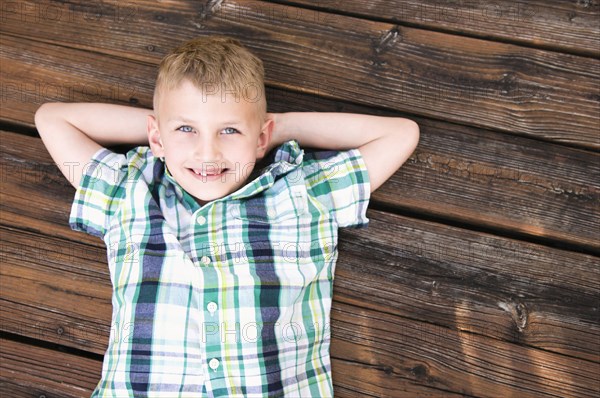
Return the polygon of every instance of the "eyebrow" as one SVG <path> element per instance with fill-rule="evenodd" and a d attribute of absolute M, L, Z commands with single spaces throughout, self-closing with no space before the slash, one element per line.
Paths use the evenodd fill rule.
<path fill-rule="evenodd" d="M 168 122 L 178 122 L 189 123 L 191 124 L 195 122 L 193 121 L 181 116 L 177 116 L 169 119 Z"/>
<path fill-rule="evenodd" d="M 185 117 L 179 116 L 178 117 L 174 117 L 169 119 L 168 121 L 169 123 L 174 122 L 180 122 L 184 123 L 193 124 L 196 122 Z M 220 123 L 222 125 L 239 125 L 243 124 L 243 120 L 228 120 L 228 121 Z"/>

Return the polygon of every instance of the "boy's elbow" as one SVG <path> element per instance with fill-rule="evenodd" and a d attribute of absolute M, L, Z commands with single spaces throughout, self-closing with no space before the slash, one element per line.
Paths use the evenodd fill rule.
<path fill-rule="evenodd" d="M 416 144 L 417 143 L 418 143 L 420 136 L 420 130 L 419 126 L 415 121 L 411 120 L 409 120 L 409 130 L 412 137 Z"/>
<path fill-rule="evenodd" d="M 415 121 L 408 119 L 404 119 L 402 129 L 401 127 L 402 135 L 401 133 L 402 139 L 406 144 L 408 150 L 411 154 L 415 150 L 418 144 L 420 137 L 420 130 L 419 126 Z"/>
<path fill-rule="evenodd" d="M 41 119 L 43 117 L 49 113 L 54 103 L 48 102 L 49 103 L 44 103 L 36 110 L 35 115 L 35 120 Z"/>
<path fill-rule="evenodd" d="M 45 113 L 46 113 L 46 110 L 48 103 L 44 103 L 37 109 L 34 115 L 34 120 L 36 127 L 39 127 L 39 125 L 42 121 Z"/>
<path fill-rule="evenodd" d="M 45 135 L 55 134 L 64 129 L 64 121 L 66 123 L 64 103 L 56 102 L 49 102 L 41 105 L 36 111 L 34 115 L 34 122 L 40 137 L 44 138 Z"/>
<path fill-rule="evenodd" d="M 415 122 L 413 120 L 414 126 L 414 146 L 413 150 L 416 149 L 416 145 L 417 146 L 420 139 L 420 129 L 419 125 Z"/>
<path fill-rule="evenodd" d="M 44 127 L 48 124 L 52 116 L 55 107 L 54 103 L 44 103 L 37 109 L 35 113 L 34 118 L 35 125 L 41 135 L 45 131 Z"/>

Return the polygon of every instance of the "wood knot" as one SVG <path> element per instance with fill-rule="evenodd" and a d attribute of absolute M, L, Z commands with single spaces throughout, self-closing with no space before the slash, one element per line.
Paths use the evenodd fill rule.
<path fill-rule="evenodd" d="M 440 283 L 437 281 L 432 281 L 431 283 L 431 287 L 430 291 L 431 295 L 436 296 L 438 295 L 438 290 L 440 286 Z"/>
<path fill-rule="evenodd" d="M 378 42 L 375 47 L 375 52 L 378 54 L 386 51 L 392 48 L 397 41 L 401 37 L 399 27 L 395 26 L 384 34 Z"/>
<path fill-rule="evenodd" d="M 514 91 L 518 83 L 516 75 L 512 72 L 507 72 L 509 73 L 504 73 L 502 78 L 500 81 L 501 92 L 504 96 L 505 95 L 509 94 Z"/>
<path fill-rule="evenodd" d="M 528 321 L 528 313 L 527 309 L 524 304 L 520 303 L 518 303 L 515 308 L 516 312 L 516 320 L 517 326 L 520 332 L 524 330 L 527 325 Z"/>
<path fill-rule="evenodd" d="M 576 0 L 576 5 L 583 8 L 589 8 L 592 4 L 592 0 Z"/>
<path fill-rule="evenodd" d="M 425 379 L 427 376 L 428 371 L 426 367 L 423 365 L 418 365 L 410 369 L 410 373 L 415 377 L 420 380 Z"/>
<path fill-rule="evenodd" d="M 62 326 L 58 326 L 57 330 L 56 331 L 59 336 L 62 336 L 64 333 L 64 328 Z"/>
<path fill-rule="evenodd" d="M 208 18 L 213 14 L 217 12 L 218 12 L 221 7 L 223 0 L 209 0 L 204 7 L 200 15 L 200 20 L 204 20 Z"/>
<path fill-rule="evenodd" d="M 512 300 L 506 303 L 502 302 L 498 303 L 499 307 L 509 313 L 519 332 L 523 332 L 528 324 L 528 311 L 526 307 L 523 303 L 517 303 Z"/>

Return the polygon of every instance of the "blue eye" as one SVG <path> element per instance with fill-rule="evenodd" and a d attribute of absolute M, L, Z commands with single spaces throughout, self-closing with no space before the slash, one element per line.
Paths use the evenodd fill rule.
<path fill-rule="evenodd" d="M 183 131 L 181 132 L 189 133 L 193 132 L 193 128 L 190 126 L 181 126 L 176 129 L 179 131 Z"/>
<path fill-rule="evenodd" d="M 229 135 L 239 133 L 239 131 L 238 130 L 234 128 L 229 127 L 224 129 L 223 128 L 223 132 L 227 135 Z"/>

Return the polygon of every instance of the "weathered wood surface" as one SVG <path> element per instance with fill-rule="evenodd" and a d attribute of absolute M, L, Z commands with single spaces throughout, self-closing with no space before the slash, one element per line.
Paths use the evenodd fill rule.
<path fill-rule="evenodd" d="M 102 364 L 100 361 L 87 358 L 81 356 L 17 342 L 5 339 L 0 339 L 0 394 L 4 397 L 17 398 L 21 397 L 74 398 L 89 397 L 100 377 Z"/>
<path fill-rule="evenodd" d="M 239 38 L 265 61 L 269 85 L 313 93 L 326 97 L 409 112 L 414 114 L 520 134 L 591 148 L 600 148 L 598 120 L 600 96 L 597 77 L 600 73 L 600 60 L 592 58 L 418 29 L 258 1 L 197 2 L 161 2 L 140 0 L 128 2 L 126 6 L 110 5 L 98 9 L 86 2 L 72 1 L 57 3 L 22 1 L 23 8 L 43 10 L 54 4 L 54 18 L 42 15 L 31 17 L 18 11 L 6 12 L 2 33 L 128 58 L 134 62 L 156 63 L 173 46 L 193 36 L 208 34 L 225 34 Z"/>
<path fill-rule="evenodd" d="M 401 0 L 295 0 L 291 1 L 274 1 L 280 3 L 306 6 L 327 12 L 348 14 L 364 18 L 409 25 L 433 30 L 442 31 L 500 41 L 512 42 L 536 47 L 592 56 L 598 56 L 600 49 L 600 3 L 596 1 L 532 0 L 520 2 L 508 0 L 498 0 L 491 2 L 482 0 L 464 1 L 427 1 Z"/>
<path fill-rule="evenodd" d="M 3 397 L 18 398 L 42 397 L 49 398 L 80 398 L 90 395 L 100 376 L 102 362 L 77 355 L 34 346 L 9 340 L 0 339 L 0 346 L 0 393 Z M 373 389 L 368 386 L 388 370 L 372 365 L 365 365 L 358 362 L 341 360 L 334 357 L 332 360 L 337 378 L 335 389 L 336 397 L 342 398 L 353 397 L 394 397 L 396 393 L 427 398 L 447 397 L 451 398 L 464 397 L 464 395 L 412 385 L 405 380 L 399 380 L 380 389 L 378 395 L 372 395 Z"/>
<path fill-rule="evenodd" d="M 99 377 L 101 370 L 101 362 L 80 356 L 37 347 L 8 340 L 0 340 L 0 359 L 3 365 L 0 369 L 0 393 L 10 398 L 29 397 L 62 398 L 79 398 L 90 395 Z M 332 361 L 338 381 L 335 386 L 336 398 L 355 397 L 358 393 L 362 397 L 373 397 L 368 388 L 361 388 L 362 385 L 369 385 L 373 379 L 377 379 L 382 369 L 374 366 L 364 365 L 355 362 L 341 360 L 334 357 Z M 382 390 L 376 397 L 392 397 L 391 392 L 397 392 L 425 398 L 443 397 L 464 397 L 464 394 L 454 394 L 407 384 L 401 381 Z M 76 373 L 75 379 L 68 369 L 78 369 L 84 373 Z M 37 365 L 33 368 L 30 366 L 32 362 Z"/>
<path fill-rule="evenodd" d="M 599 262 L 597 257 L 565 251 L 370 210 L 370 229 L 345 231 L 341 233 L 332 318 L 332 355 L 348 394 L 354 389 L 364 396 L 396 396 L 402 391 L 434 396 L 448 392 L 478 396 L 593 396 L 599 393 L 600 329 L 597 301 L 600 278 Z M 39 206 L 28 206 L 29 212 L 13 218 L 3 206 L 0 290 L 2 294 L 1 331 L 101 354 L 105 349 L 110 327 L 110 284 L 102 241 L 69 230 L 66 223 L 73 189 L 65 183 L 52 184 L 54 191 L 39 189 L 41 181 L 60 181 L 58 169 L 40 166 L 36 174 L 6 174 L 2 181 L 11 187 L 3 196 L 2 205 L 13 192 L 21 192 Z M 3 155 L 17 146 L 31 155 L 30 166 L 49 163 L 48 155 L 36 148 L 40 140 L 3 133 Z M 354 384 L 343 376 L 349 372 L 362 382 Z M 25 159 L 9 155 L 12 161 L 25 165 Z M 57 210 L 46 215 L 45 202 Z"/>
<path fill-rule="evenodd" d="M 422 132 L 419 147 L 408 163 L 373 196 L 373 201 L 394 208 L 446 219 L 452 222 L 492 229 L 500 232 L 565 243 L 592 252 L 600 251 L 597 226 L 600 222 L 600 163 L 597 155 L 591 152 L 475 128 L 416 117 Z M 5 37 L 2 50 L 3 72 L 0 82 L 5 87 L 15 87 L 4 96 L 0 116 L 18 123 L 33 126 L 33 115 L 38 106 L 47 101 L 91 101 L 125 103 L 132 101 L 151 108 L 154 65 L 133 64 L 125 60 L 13 37 Z M 362 106 L 271 88 L 268 92 L 269 110 L 278 112 L 295 110 L 334 111 L 399 115 Z M 89 70 L 94 61 L 103 66 L 96 71 Z M 69 70 L 62 68 L 65 59 L 69 59 Z M 17 200 L 15 212 L 21 212 L 21 202 Z M 50 162 L 36 167 L 53 167 Z M 34 151 L 46 151 L 42 146 Z"/>

